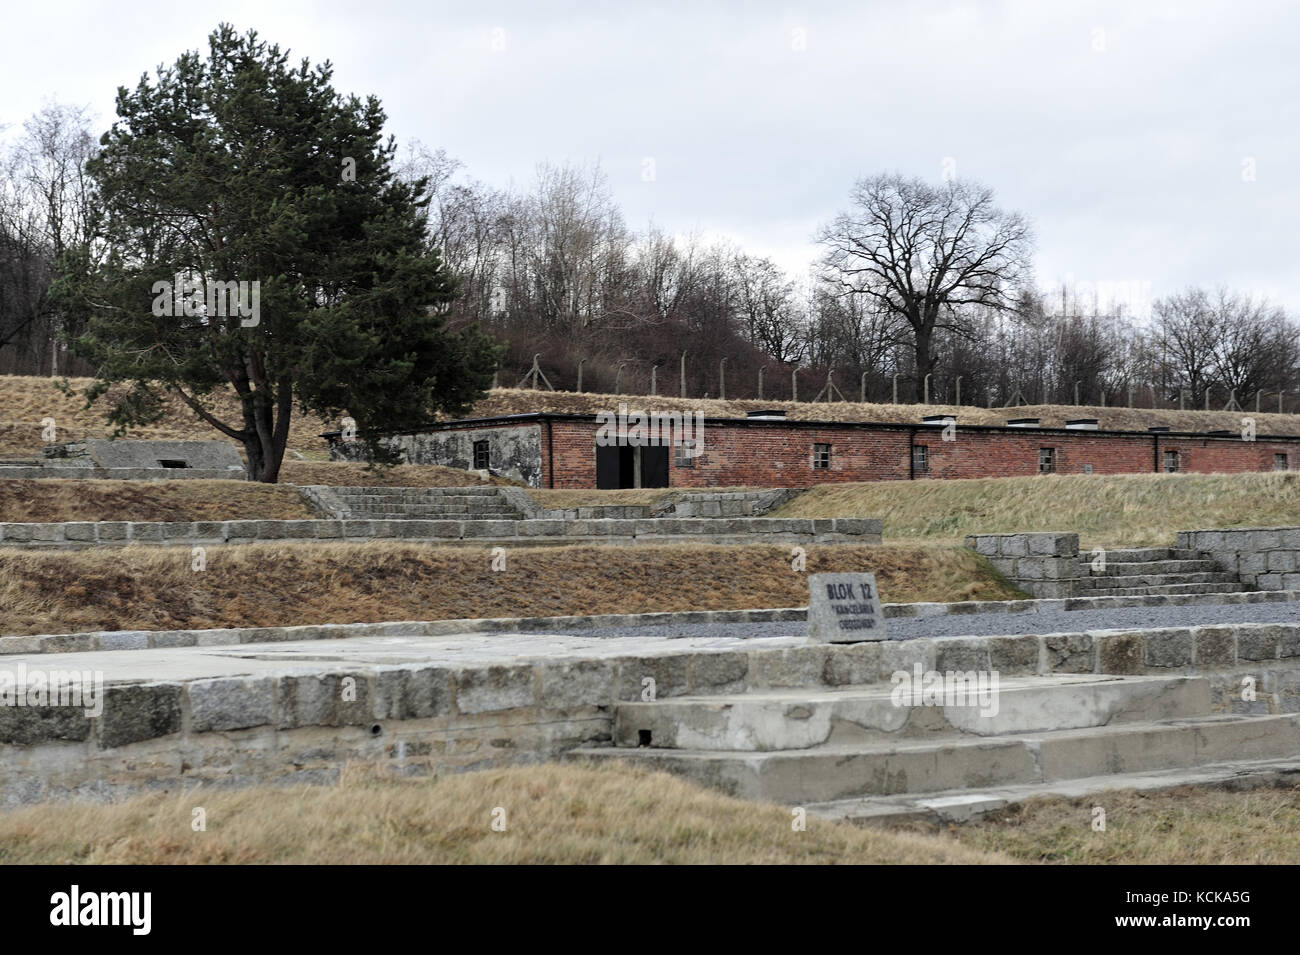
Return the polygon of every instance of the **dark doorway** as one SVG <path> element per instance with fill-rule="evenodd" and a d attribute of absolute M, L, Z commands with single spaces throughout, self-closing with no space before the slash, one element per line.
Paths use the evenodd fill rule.
<path fill-rule="evenodd" d="M 628 446 L 596 446 L 597 489 L 619 489 L 635 487 L 635 448 Z"/>
<path fill-rule="evenodd" d="M 647 446 L 639 449 L 641 461 L 641 487 L 646 488 L 669 487 L 669 448 L 665 446 Z"/>
<path fill-rule="evenodd" d="M 669 447 L 596 446 L 596 489 L 656 488 L 669 486 Z M 638 468 L 640 479 L 637 483 Z"/>

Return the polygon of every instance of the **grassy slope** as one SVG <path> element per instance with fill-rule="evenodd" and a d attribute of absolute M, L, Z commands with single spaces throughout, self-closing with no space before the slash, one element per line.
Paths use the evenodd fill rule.
<path fill-rule="evenodd" d="M 267 544 L 207 549 L 205 571 L 192 571 L 189 547 L 60 552 L 0 553 L 0 635 L 127 629 L 175 629 L 465 618 L 803 606 L 808 598 L 806 575 L 791 571 L 791 548 L 778 545 L 510 548 L 505 572 L 492 572 L 487 547 L 435 547 L 390 543 L 344 544 Z M 1007 599 L 1021 597 L 971 552 L 949 547 L 832 545 L 807 548 L 807 572 L 874 570 L 885 601 Z"/>
<path fill-rule="evenodd" d="M 337 786 L 252 789 L 138 797 L 115 805 L 49 804 L 0 812 L 0 863 L 175 864 L 245 863 L 350 864 L 477 863 L 592 864 L 995 863 L 1010 861 L 997 854 L 971 849 L 938 835 L 862 829 L 809 818 L 806 831 L 794 831 L 789 809 L 746 802 L 696 787 L 675 777 L 627 768 L 546 765 L 448 776 L 434 780 L 379 780 L 354 769 Z M 191 831 L 192 809 L 197 805 L 206 809 L 207 831 Z M 505 832 L 491 829 L 496 808 L 505 809 Z"/>
<path fill-rule="evenodd" d="M 859 483 L 816 487 L 788 503 L 772 516 L 793 517 L 872 516 L 883 517 L 885 537 L 900 540 L 960 540 L 965 534 L 1031 531 L 1077 531 L 1088 545 L 1172 545 L 1177 531 L 1242 526 L 1300 525 L 1300 473 L 1268 473 L 1234 475 L 1136 475 L 1124 476 L 1058 475 L 1043 477 L 937 481 Z"/>

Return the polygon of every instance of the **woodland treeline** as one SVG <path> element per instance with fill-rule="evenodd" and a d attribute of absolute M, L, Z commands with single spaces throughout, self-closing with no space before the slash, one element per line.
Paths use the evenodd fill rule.
<path fill-rule="evenodd" d="M 821 254 L 805 274 L 794 275 L 733 243 L 633 227 L 626 221 L 599 167 L 541 165 L 526 187 L 500 188 L 477 180 L 445 153 L 416 146 L 406 152 L 400 174 L 429 180 L 428 240 L 457 278 L 459 294 L 450 309 L 453 326 L 477 323 L 505 348 L 497 380 L 506 387 L 523 381 L 534 361 L 556 389 L 641 393 L 680 394 L 685 353 L 685 393 L 696 396 L 758 397 L 777 399 L 827 397 L 827 379 L 847 399 L 955 402 L 977 404 L 1105 402 L 1150 407 L 1225 407 L 1234 396 L 1241 407 L 1300 409 L 1300 325 L 1278 305 L 1215 281 L 1147 302 L 1141 288 L 1039 288 L 1033 276 L 1033 233 L 1028 217 L 999 207 L 992 191 L 968 180 L 932 183 L 885 173 L 846 186 L 845 206 L 814 237 Z M 0 373 L 55 375 L 94 373 L 64 345 L 79 332 L 60 315 L 51 288 L 61 256 L 95 242 L 95 198 L 84 171 L 98 136 L 85 110 L 53 103 L 9 133 L 0 162 Z"/>

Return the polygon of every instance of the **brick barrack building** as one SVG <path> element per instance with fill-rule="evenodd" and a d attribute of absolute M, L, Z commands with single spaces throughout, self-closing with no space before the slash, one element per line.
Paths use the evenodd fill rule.
<path fill-rule="evenodd" d="M 1160 428 L 1141 432 L 1099 430 L 1092 418 L 1073 421 L 1063 428 L 1038 427 L 1035 419 L 1013 419 L 1005 426 L 963 426 L 949 418 L 932 418 L 921 424 L 790 420 L 779 411 L 755 412 L 745 419 L 704 418 L 702 440 L 647 446 L 597 443 L 602 424 L 597 415 L 542 412 L 439 423 L 417 432 L 391 435 L 388 440 L 402 448 L 408 463 L 493 471 L 538 488 L 724 487 L 729 486 L 805 487 L 834 482 L 1002 477 L 1044 474 L 1229 473 L 1289 470 L 1300 467 L 1300 436 L 1261 435 L 1251 440 L 1248 432 L 1185 433 Z M 329 443 L 332 460 L 355 458 L 361 445 L 345 442 L 340 431 L 322 435 Z"/>

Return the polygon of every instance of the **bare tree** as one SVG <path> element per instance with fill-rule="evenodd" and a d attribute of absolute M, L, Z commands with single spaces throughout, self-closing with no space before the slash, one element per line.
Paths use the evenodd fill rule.
<path fill-rule="evenodd" d="M 821 230 L 817 239 L 825 248 L 823 263 L 844 289 L 870 298 L 880 310 L 900 317 L 911 327 L 915 354 L 917 398 L 921 396 L 924 378 L 935 367 L 934 340 L 937 328 L 961 332 L 969 310 L 978 307 L 1008 311 L 1016 306 L 1018 291 L 1029 281 L 1032 233 L 1023 216 L 997 208 L 991 189 L 961 180 L 932 186 L 919 179 L 905 179 L 897 175 L 881 175 L 860 180 L 851 192 L 852 207 Z"/>
<path fill-rule="evenodd" d="M 1215 331 L 1211 345 L 1216 383 L 1226 392 L 1235 392 L 1243 400 L 1259 391 L 1285 389 L 1300 356 L 1300 331 L 1281 308 L 1261 298 L 1233 292 L 1221 287 L 1208 297 L 1211 318 Z"/>
<path fill-rule="evenodd" d="M 1217 323 L 1209 296 L 1203 289 L 1191 289 L 1153 302 L 1153 323 L 1154 341 L 1170 371 L 1171 385 L 1188 391 L 1194 404 L 1201 402 L 1214 377 Z"/>
<path fill-rule="evenodd" d="M 60 344 L 58 340 L 63 321 L 48 295 L 55 265 L 66 252 L 91 255 L 90 185 L 85 166 L 96 150 L 87 109 L 51 102 L 25 121 L 22 134 L 0 162 L 0 325 L 0 345 L 22 346 L 28 356 L 14 356 L 14 370 L 59 372 Z"/>
<path fill-rule="evenodd" d="M 795 285 L 784 272 L 769 259 L 740 254 L 733 260 L 737 278 L 738 305 L 747 336 L 751 344 L 784 363 L 801 361 L 806 352 L 807 338 L 795 293 Z"/>

